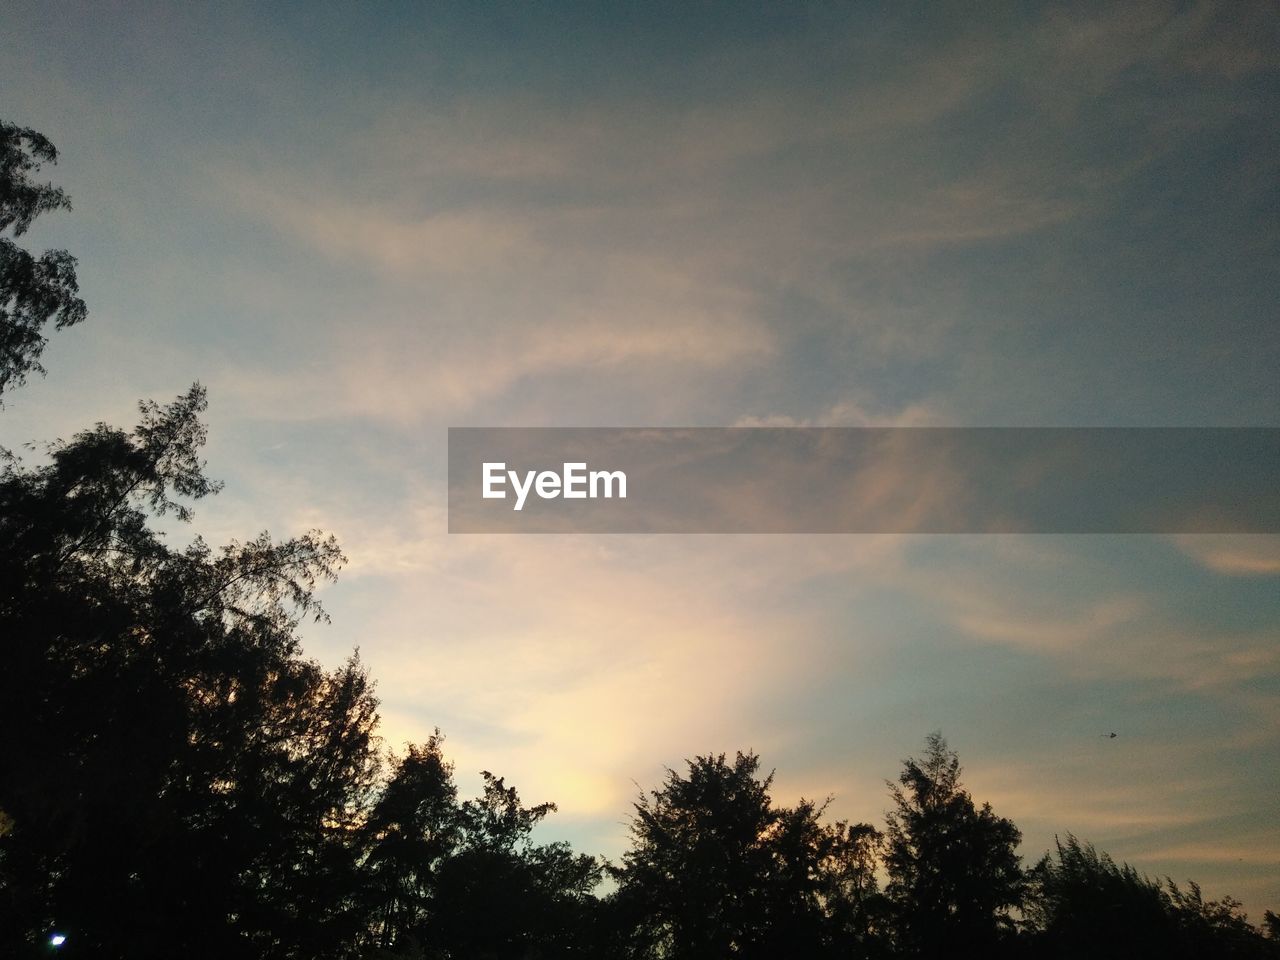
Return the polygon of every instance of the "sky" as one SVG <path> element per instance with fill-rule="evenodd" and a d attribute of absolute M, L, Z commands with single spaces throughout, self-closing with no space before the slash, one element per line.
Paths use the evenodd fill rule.
<path fill-rule="evenodd" d="M 227 488 L 199 505 L 193 529 L 213 542 L 321 528 L 339 536 L 350 563 L 323 597 L 333 623 L 305 628 L 306 652 L 335 666 L 356 646 L 377 684 L 389 747 L 443 730 L 463 790 L 478 790 L 483 768 L 506 777 L 528 802 L 558 802 L 544 835 L 615 859 L 625 847 L 631 800 L 693 755 L 754 749 L 775 773 L 775 800 L 831 796 L 832 816 L 883 823 L 886 783 L 936 729 L 959 751 L 969 790 L 1021 827 L 1028 861 L 1069 831 L 1148 872 L 1241 898 L 1254 919 L 1280 906 L 1280 544 L 1278 536 L 491 536 L 446 534 L 446 429 L 451 426 L 1280 426 L 1280 14 L 1272 3 L 1007 4 L 977 15 L 957 4 L 766 5 L 389 4 L 162 5 L 17 1 L 0 8 L 0 117 L 44 132 L 62 152 L 53 174 L 75 209 L 42 218 L 26 239 L 75 253 L 90 320 L 50 338 L 44 377 L 5 397 L 0 445 L 68 436 L 97 420 L 132 425 L 139 398 L 171 399 L 197 379 L 210 390 L 208 468 Z"/>

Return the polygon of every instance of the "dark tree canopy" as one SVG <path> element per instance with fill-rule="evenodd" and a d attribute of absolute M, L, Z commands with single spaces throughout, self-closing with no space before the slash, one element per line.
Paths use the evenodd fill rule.
<path fill-rule="evenodd" d="M 689 763 L 686 777 L 670 770 L 662 788 L 639 798 L 632 824 L 632 848 L 613 872 L 618 885 L 613 907 L 630 936 L 623 949 L 635 956 L 686 958 L 818 956 L 829 954 L 837 925 L 866 930 L 859 908 L 876 893 L 865 846 L 876 836 L 871 828 L 825 827 L 820 821 L 822 806 L 803 800 L 794 808 L 774 807 L 769 795 L 772 775 L 760 777 L 758 756 L 739 753 L 731 764 L 724 755 L 699 757 Z"/>
<path fill-rule="evenodd" d="M 1238 902 L 1229 897 L 1216 901 L 1205 901 L 1198 885 L 1191 882 L 1185 891 L 1170 879 L 1158 880 L 1141 874 L 1128 864 L 1117 864 L 1106 854 L 1068 833 L 1065 840 L 1056 840 L 1054 854 L 1047 854 L 1029 871 L 1030 891 L 1026 912 L 1032 947 L 1037 956 L 1060 958 L 1087 956 L 1107 960 L 1147 955 L 1164 958 L 1262 958 L 1280 955 L 1280 945 L 1274 933 L 1266 939 L 1243 916 Z"/>
<path fill-rule="evenodd" d="M 978 809 L 961 783 L 959 759 L 937 732 L 927 737 L 925 757 L 906 760 L 897 784 L 889 784 L 895 809 L 888 814 L 886 867 L 890 878 L 887 891 L 894 906 L 902 945 L 920 957 L 950 956 L 959 950 L 972 952 L 992 948 L 1013 930 L 1012 911 L 1022 905 L 1023 879 L 1016 850 L 1022 836 L 1011 821 L 995 816 L 987 803 Z"/>
<path fill-rule="evenodd" d="M 276 544 L 266 535 L 214 551 L 198 540 L 184 550 L 171 549 L 148 525 L 149 514 L 188 511 L 174 497 L 201 497 L 214 489 L 201 472 L 203 390 L 197 387 L 165 408 L 144 404 L 142 422 L 130 433 L 100 425 L 50 449 L 50 464 L 28 471 L 11 465 L 0 479 L 0 631 L 6 639 L 6 670 L 0 673 L 0 726 L 7 734 L 0 757 L 0 807 L 13 822 L 0 853 L 5 898 L 0 904 L 0 933 L 30 939 L 44 923 L 66 923 L 105 955 L 142 955 L 198 937 L 207 948 L 212 929 L 227 955 L 270 955 L 280 926 L 304 925 L 317 949 L 344 920 L 346 898 L 323 881 L 352 868 L 351 827 L 361 791 L 373 785 L 375 702 L 357 660 L 331 673 L 299 656 L 294 630 L 301 615 L 322 615 L 311 590 L 331 577 L 342 558 L 335 542 L 314 533 Z"/>
<path fill-rule="evenodd" d="M 433 911 L 433 898 L 441 865 L 460 843 L 457 794 L 452 767 L 444 758 L 441 747 L 442 739 L 438 732 L 423 745 L 412 745 L 391 771 L 387 784 L 370 813 L 366 827 L 368 881 L 366 895 L 369 899 L 371 923 L 370 942 L 381 949 L 404 945 L 424 929 Z"/>
<path fill-rule="evenodd" d="M 425 744 L 412 747 L 398 762 L 368 819 L 367 837 L 370 910 L 369 945 L 386 957 L 452 957 L 501 958 L 593 956 L 596 916 L 593 894 L 604 868 L 595 858 L 574 854 L 565 843 L 535 844 L 531 836 L 535 826 L 556 808 L 551 803 L 524 808 L 516 790 L 491 773 L 484 772 L 485 791 L 480 798 L 459 803 L 451 766 L 443 759 L 439 732 Z"/>
<path fill-rule="evenodd" d="M 77 951 L 93 956 L 350 957 L 382 950 L 401 956 L 520 958 L 533 955 L 576 956 L 591 926 L 601 864 L 560 844 L 538 845 L 530 834 L 555 805 L 523 806 L 515 789 L 488 773 L 483 797 L 460 803 L 437 737 L 389 763 L 377 737 L 377 700 L 356 656 L 333 672 L 302 656 L 295 631 L 303 618 L 324 618 L 314 592 L 344 561 L 335 540 L 316 532 L 278 543 L 265 534 L 215 550 L 198 539 L 184 549 L 171 548 L 150 524 L 157 514 L 191 518 L 187 502 L 217 491 L 202 463 L 204 391 L 198 385 L 166 407 L 143 403 L 141 422 L 131 432 L 99 425 L 49 449 L 47 465 L 29 469 L 11 463 L 0 476 L 0 637 L 4 637 L 6 669 L 0 672 L 0 956 L 22 956 L 52 929 L 70 931 Z"/>
<path fill-rule="evenodd" d="M 14 239 L 24 234 L 39 215 L 53 210 L 70 208 L 70 198 L 60 189 L 32 178 L 47 164 L 57 163 L 57 152 L 52 143 L 38 132 L 0 120 L 0 394 L 24 381 L 29 372 L 44 372 L 39 361 L 47 340 L 42 331 L 51 319 L 58 330 L 82 321 L 88 311 L 79 297 L 74 258 L 64 250 L 49 250 L 36 257 L 3 234 L 8 230 Z"/>

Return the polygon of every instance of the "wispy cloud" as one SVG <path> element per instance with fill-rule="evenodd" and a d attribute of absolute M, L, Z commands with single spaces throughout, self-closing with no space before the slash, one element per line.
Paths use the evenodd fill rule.
<path fill-rule="evenodd" d="M 1212 571 L 1229 575 L 1262 577 L 1280 575 L 1280 537 L 1272 535 L 1234 535 L 1230 536 L 1186 535 L 1176 539 L 1178 547 Z"/>

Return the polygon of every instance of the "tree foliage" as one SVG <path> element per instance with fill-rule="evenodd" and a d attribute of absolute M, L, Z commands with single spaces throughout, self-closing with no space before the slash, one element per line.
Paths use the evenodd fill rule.
<path fill-rule="evenodd" d="M 774 807 L 769 794 L 772 775 L 760 777 L 758 756 L 739 753 L 730 764 L 724 755 L 698 757 L 689 763 L 687 776 L 669 770 L 663 787 L 639 798 L 632 824 L 632 846 L 613 873 L 618 885 L 613 905 L 629 936 L 624 948 L 632 955 L 681 958 L 817 956 L 829 954 L 838 928 L 869 932 L 863 913 L 876 888 L 865 844 L 874 842 L 875 832 L 868 827 L 824 826 L 820 820 L 824 805 L 802 800 L 794 808 Z"/>
<path fill-rule="evenodd" d="M 370 910 L 369 944 L 386 957 L 432 957 L 519 958 L 537 956 L 589 956 L 595 921 L 593 891 L 601 879 L 602 866 L 595 858 L 575 854 L 565 843 L 539 844 L 532 842 L 533 829 L 556 807 L 548 803 L 524 808 L 516 790 L 489 772 L 483 774 L 485 786 L 482 797 L 458 803 L 451 765 L 444 760 L 439 732 L 425 744 L 413 747 L 398 763 L 370 814 L 367 827 Z"/>
<path fill-rule="evenodd" d="M 6 670 L 0 673 L 0 804 L 6 826 L 0 841 L 0 953 L 19 956 L 52 927 L 74 931 L 77 949 L 104 957 L 211 953 L 224 957 L 347 957 L 363 949 L 425 949 L 424 956 L 523 957 L 550 950 L 573 956 L 589 917 L 601 865 L 561 844 L 537 845 L 530 834 L 555 805 L 522 806 L 515 789 L 488 773 L 483 797 L 460 803 L 437 736 L 389 765 L 377 737 L 377 700 L 358 657 L 330 672 L 301 654 L 296 630 L 303 619 L 325 617 L 314 591 L 334 578 L 343 558 L 336 541 L 315 531 L 278 543 L 266 534 L 215 550 L 198 538 L 183 550 L 170 547 L 152 525 L 158 515 L 192 516 L 188 501 L 217 492 L 202 463 L 204 391 L 198 385 L 169 405 L 142 404 L 140 423 L 130 432 L 101 424 L 47 450 L 48 464 L 30 469 L 11 462 L 0 477 L 0 635 L 5 638 Z M 498 921 L 489 916 L 494 903 L 506 904 Z"/>
<path fill-rule="evenodd" d="M 889 784 L 895 809 L 887 815 L 887 852 L 885 862 L 889 877 L 887 891 L 894 908 L 902 947 L 922 957 L 947 956 L 960 951 L 992 950 L 1013 928 L 1012 912 L 1022 905 L 1023 879 L 1016 850 L 1022 836 L 1011 821 L 997 817 L 986 803 L 979 809 L 961 783 L 959 759 L 939 733 L 929 735 L 923 759 L 907 759 L 896 784 Z"/>
<path fill-rule="evenodd" d="M 24 734 L 6 737 L 0 761 L 0 806 L 13 821 L 0 854 L 6 896 L 3 928 L 28 940 L 53 921 L 76 927 L 103 955 L 141 955 L 197 937 L 206 948 L 213 929 L 226 955 L 278 955 L 279 931 L 295 923 L 325 956 L 324 940 L 347 921 L 346 896 L 330 892 L 355 858 L 350 838 L 360 792 L 373 783 L 375 700 L 358 660 L 331 672 L 300 656 L 294 629 L 302 615 L 323 615 L 312 593 L 317 583 L 332 578 L 342 558 L 335 542 L 315 532 L 277 544 L 265 535 L 214 552 L 201 541 L 173 550 L 148 524 L 149 515 L 188 512 L 174 497 L 198 498 L 213 492 L 198 456 L 204 395 L 198 386 L 164 408 L 144 404 L 140 423 L 131 433 L 100 425 L 50 449 L 48 465 L 28 470 L 11 464 L 0 479 L 0 617 L 8 667 L 0 677 L 0 729 Z"/>
<path fill-rule="evenodd" d="M 57 163 L 57 150 L 41 133 L 0 120 L 0 393 L 22 383 L 30 372 L 44 372 L 39 361 L 47 340 L 42 331 L 50 320 L 60 329 L 80 322 L 87 315 L 86 306 L 78 295 L 75 259 L 64 250 L 48 250 L 36 257 L 15 242 L 41 214 L 71 207 L 64 190 L 34 179 L 44 165 Z"/>
<path fill-rule="evenodd" d="M 1205 901 L 1199 886 L 1193 882 L 1184 890 L 1169 878 L 1162 880 L 1146 877 L 1127 863 L 1117 864 L 1105 853 L 1067 833 L 1065 840 L 1056 840 L 1054 854 L 1047 854 L 1029 871 L 1030 891 L 1027 913 L 1028 929 L 1036 956 L 1118 958 L 1144 955 L 1166 958 L 1259 958 L 1280 956 L 1280 943 L 1263 936 L 1240 912 L 1240 904 L 1228 896 L 1218 901 Z"/>

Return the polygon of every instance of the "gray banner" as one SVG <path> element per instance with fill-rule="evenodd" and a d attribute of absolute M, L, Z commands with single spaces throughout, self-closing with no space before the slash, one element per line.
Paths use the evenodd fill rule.
<path fill-rule="evenodd" d="M 1280 428 L 450 428 L 449 433 L 449 531 L 455 533 L 1280 533 Z"/>

